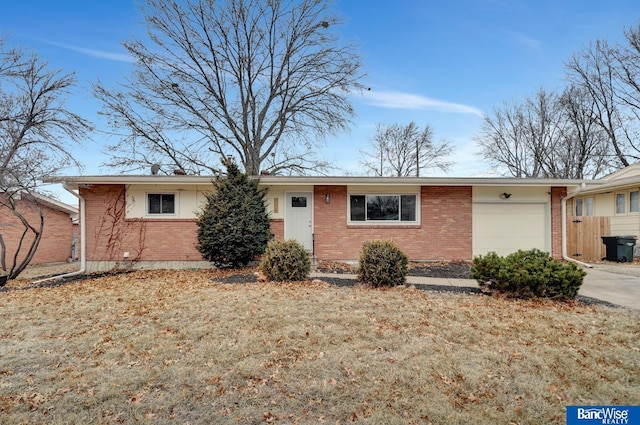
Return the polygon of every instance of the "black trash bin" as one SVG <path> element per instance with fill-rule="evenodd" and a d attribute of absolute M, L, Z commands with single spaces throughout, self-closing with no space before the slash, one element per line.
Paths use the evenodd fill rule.
<path fill-rule="evenodd" d="M 606 249 L 606 255 L 605 259 L 608 261 L 623 262 L 632 262 L 634 257 L 634 249 L 637 237 L 630 235 L 625 236 L 603 236 L 601 237 Z"/>

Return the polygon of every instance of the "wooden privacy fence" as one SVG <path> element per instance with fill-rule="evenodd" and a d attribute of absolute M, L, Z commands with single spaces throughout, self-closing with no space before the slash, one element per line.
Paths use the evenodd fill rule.
<path fill-rule="evenodd" d="M 610 217 L 589 217 L 567 216 L 567 256 L 584 261 L 591 261 L 600 260 L 606 256 L 606 250 L 601 237 L 610 235 Z"/>

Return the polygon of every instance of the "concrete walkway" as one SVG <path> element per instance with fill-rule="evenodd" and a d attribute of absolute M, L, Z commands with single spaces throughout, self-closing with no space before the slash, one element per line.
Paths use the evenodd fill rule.
<path fill-rule="evenodd" d="M 640 310 L 640 266 L 622 265 L 596 265 L 592 268 L 586 270 L 587 274 L 578 295 L 596 299 L 620 306 L 633 309 Z M 450 279 L 410 276 L 406 279 L 408 284 L 419 285 L 434 285 L 443 286 L 480 288 L 474 279 Z M 313 272 L 310 278 L 338 278 L 355 280 L 357 276 L 353 274 L 338 274 Z"/>

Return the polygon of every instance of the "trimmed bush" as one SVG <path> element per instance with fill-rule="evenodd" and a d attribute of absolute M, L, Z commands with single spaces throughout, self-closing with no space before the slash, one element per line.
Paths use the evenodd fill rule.
<path fill-rule="evenodd" d="M 267 188 L 260 188 L 258 180 L 249 178 L 246 174 L 242 173 L 234 163 L 226 161 L 227 171 L 225 176 L 219 177 L 213 181 L 213 191 L 207 195 L 207 201 L 199 215 L 197 223 L 198 227 L 198 249 L 204 258 L 217 267 L 237 267 L 244 266 L 257 259 L 259 255 L 263 253 L 271 236 L 269 215 L 266 209 L 266 194 Z"/>
<path fill-rule="evenodd" d="M 505 257 L 498 256 L 495 252 L 474 258 L 471 270 L 471 277 L 477 280 L 481 288 L 485 288 L 508 296 L 520 298 L 531 298 L 535 297 L 568 300 L 575 298 L 586 274 L 573 263 L 564 263 L 552 258 L 548 253 L 535 249 L 525 251 L 520 250 Z"/>
<path fill-rule="evenodd" d="M 308 253 L 302 244 L 295 240 L 272 240 L 268 245 L 265 252 L 262 257 L 260 269 L 267 279 L 275 281 L 302 281 L 307 279 L 310 273 L 311 265 Z"/>
<path fill-rule="evenodd" d="M 358 273 L 358 280 L 371 285 L 375 287 L 403 285 L 406 281 L 406 277 L 408 273 L 408 258 L 396 245 L 392 240 L 385 240 L 383 241 L 366 241 L 363 245 L 360 255 Z"/>

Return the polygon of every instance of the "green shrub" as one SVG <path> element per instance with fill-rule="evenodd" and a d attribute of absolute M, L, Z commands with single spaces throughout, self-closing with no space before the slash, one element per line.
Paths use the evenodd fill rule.
<path fill-rule="evenodd" d="M 386 240 L 384 241 L 368 241 L 364 243 L 360 255 L 358 273 L 358 280 L 364 283 L 368 283 L 375 287 L 404 285 L 408 271 L 408 258 L 396 245 L 392 240 Z"/>
<path fill-rule="evenodd" d="M 485 288 L 514 297 L 523 298 L 531 298 L 535 297 L 570 300 L 575 298 L 586 274 L 573 263 L 564 263 L 552 258 L 548 253 L 535 249 L 525 251 L 520 250 L 505 257 L 499 256 L 493 252 L 486 255 L 474 258 L 471 270 L 471 277 L 477 280 L 481 288 Z"/>
<path fill-rule="evenodd" d="M 207 201 L 200 213 L 197 221 L 198 229 L 198 249 L 204 258 L 217 267 L 237 267 L 246 265 L 263 253 L 271 236 L 269 215 L 266 209 L 266 188 L 259 188 L 257 179 L 251 179 L 245 174 L 240 172 L 237 166 L 231 162 L 226 161 L 227 171 L 225 176 L 213 180 L 213 191 L 207 195 Z"/>
<path fill-rule="evenodd" d="M 268 245 L 265 252 L 262 257 L 260 269 L 267 279 L 275 281 L 299 281 L 306 280 L 310 274 L 311 264 L 308 253 L 302 244 L 295 240 L 272 240 Z"/>

